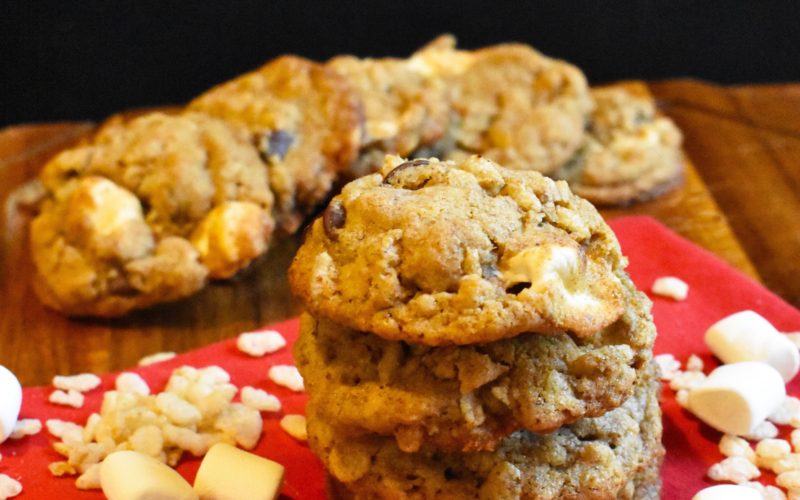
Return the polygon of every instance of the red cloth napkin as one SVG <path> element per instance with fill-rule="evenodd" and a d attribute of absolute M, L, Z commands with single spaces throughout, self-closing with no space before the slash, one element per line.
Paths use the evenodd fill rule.
<path fill-rule="evenodd" d="M 610 222 L 630 260 L 629 272 L 640 289 L 649 290 L 656 277 L 671 275 L 679 277 L 690 285 L 689 298 L 682 302 L 652 296 L 654 303 L 653 311 L 659 334 L 656 346 L 656 353 L 671 353 L 684 362 L 691 353 L 698 353 L 706 363 L 706 372 L 716 363 L 703 343 L 702 336 L 708 326 L 725 315 L 744 309 L 753 309 L 767 318 L 781 331 L 800 330 L 800 312 L 708 252 L 679 237 L 649 217 L 626 217 Z M 166 362 L 132 370 L 142 375 L 154 391 L 162 389 L 173 368 L 186 364 L 198 367 L 218 365 L 226 369 L 237 386 L 252 385 L 277 395 L 283 403 L 283 412 L 278 415 L 264 414 L 264 434 L 254 452 L 284 464 L 287 472 L 282 493 L 286 499 L 324 499 L 324 474 L 320 463 L 311 453 L 306 444 L 296 441 L 281 430 L 278 424 L 281 414 L 303 412 L 306 398 L 274 384 L 266 377 L 270 365 L 292 363 L 291 346 L 297 334 L 297 320 L 291 320 L 269 327 L 282 332 L 290 346 L 263 358 L 252 358 L 236 350 L 233 338 L 179 356 Z M 717 450 L 719 433 L 702 424 L 678 406 L 670 389 L 665 386 L 662 399 L 664 414 L 664 439 L 667 455 L 662 474 L 664 481 L 662 496 L 666 499 L 689 499 L 695 492 L 713 483 L 704 477 L 709 466 L 723 458 Z M 18 440 L 10 440 L 0 445 L 0 471 L 21 481 L 24 489 L 19 498 L 41 498 L 80 499 L 103 498 L 101 493 L 75 490 L 72 478 L 54 478 L 46 465 L 61 458 L 52 449 L 53 438 L 44 429 L 40 434 Z M 54 405 L 46 402 L 52 387 L 25 388 L 21 418 L 58 418 L 83 424 L 90 413 L 99 409 L 103 391 L 112 389 L 116 374 L 106 374 L 101 387 L 87 393 L 84 408 L 74 409 Z M 189 459 L 180 464 L 178 469 L 191 483 L 199 465 L 199 459 Z M 800 377 L 788 386 L 790 394 L 800 395 Z"/>

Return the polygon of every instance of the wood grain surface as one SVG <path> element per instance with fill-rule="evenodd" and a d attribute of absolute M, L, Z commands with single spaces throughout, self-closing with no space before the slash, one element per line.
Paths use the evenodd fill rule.
<path fill-rule="evenodd" d="M 800 306 L 800 84 L 760 86 L 723 87 L 689 79 L 648 84 L 665 114 L 673 118 L 685 133 L 685 148 L 691 161 L 684 187 L 655 200 L 623 209 L 602 210 L 606 217 L 648 213 L 682 235 L 714 253 L 764 284 L 794 305 Z M 89 135 L 94 127 L 86 122 L 15 126 L 0 131 L 0 191 L 4 211 L 0 224 L 3 239 L 0 252 L 0 362 L 18 375 L 24 385 L 46 384 L 56 374 L 117 370 L 134 365 L 142 356 L 160 351 L 184 351 L 298 314 L 299 307 L 288 292 L 285 273 L 298 244 L 297 237 L 276 244 L 269 254 L 231 282 L 212 284 L 197 296 L 176 303 L 164 305 L 117 320 L 71 320 L 39 304 L 29 281 L 33 271 L 27 244 L 27 224 L 30 218 L 16 192 L 28 180 L 32 178 L 51 155 Z"/>

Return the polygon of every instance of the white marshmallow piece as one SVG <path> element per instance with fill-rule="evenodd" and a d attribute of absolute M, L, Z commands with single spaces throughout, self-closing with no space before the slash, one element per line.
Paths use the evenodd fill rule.
<path fill-rule="evenodd" d="M 763 500 L 762 494 L 750 487 L 728 484 L 724 485 L 718 485 L 706 488 L 702 490 L 693 496 L 692 500 Z"/>
<path fill-rule="evenodd" d="M 782 404 L 786 394 L 784 382 L 779 373 L 769 365 L 758 362 L 742 362 L 718 367 L 702 382 L 690 390 L 688 402 L 689 410 L 711 427 L 725 433 L 737 435 L 748 435 Z"/>
<path fill-rule="evenodd" d="M 278 497 L 284 474 L 284 467 L 278 463 L 245 451 L 224 443 L 219 443 L 211 447 L 202 462 L 195 478 L 194 489 L 201 500 L 272 500 Z"/>
<path fill-rule="evenodd" d="M 187 481 L 175 470 L 155 459 L 146 455 L 132 451 L 117 451 L 107 456 L 102 463 L 100 470 L 100 484 L 104 493 L 108 500 L 145 500 L 149 499 L 170 500 L 197 500 L 198 496 Z"/>
<path fill-rule="evenodd" d="M 777 370 L 781 375 L 785 382 L 789 382 L 800 370 L 800 357 L 797 346 L 785 336 L 776 330 L 774 326 L 757 313 L 748 310 L 733 314 L 717 322 L 708 329 L 705 335 L 705 342 L 716 356 L 725 363 L 735 363 L 745 361 L 760 361 L 768 364 Z"/>
<path fill-rule="evenodd" d="M 19 415 L 22 399 L 22 388 L 16 376 L 4 366 L 0 365 L 0 443 L 6 440 L 12 434 Z"/>

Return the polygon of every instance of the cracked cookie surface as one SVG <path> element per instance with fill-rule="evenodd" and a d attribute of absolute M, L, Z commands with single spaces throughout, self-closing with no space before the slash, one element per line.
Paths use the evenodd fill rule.
<path fill-rule="evenodd" d="M 39 177 L 48 194 L 31 228 L 32 253 L 37 269 L 37 290 L 47 304 L 68 314 L 114 316 L 149 305 L 188 296 L 203 287 L 207 277 L 228 278 L 267 250 L 273 226 L 271 211 L 273 201 L 266 168 L 244 132 L 212 118 L 197 114 L 169 115 L 153 113 L 128 121 L 108 122 L 90 142 L 57 155 L 45 167 Z"/>
<path fill-rule="evenodd" d="M 317 408 L 310 405 L 308 424 L 310 445 L 326 466 L 329 472 L 354 498 L 443 499 L 479 498 L 578 499 L 652 498 L 658 484 L 654 474 L 664 453 L 660 441 L 662 429 L 658 397 L 660 386 L 654 368 L 649 365 L 634 394 L 622 406 L 599 417 L 584 419 L 548 434 L 519 431 L 506 438 L 494 452 L 460 453 L 445 453 L 424 448 L 414 454 L 401 451 L 392 439 L 371 435 L 355 438 L 340 433 L 317 415 Z M 645 488 L 637 492 L 636 481 L 642 482 Z"/>
<path fill-rule="evenodd" d="M 408 161 L 388 156 L 381 173 L 363 177 L 346 185 L 312 226 L 289 271 L 290 286 L 312 314 L 389 339 L 432 345 L 485 343 L 527 332 L 547 334 L 571 332 L 580 337 L 587 337 L 614 322 L 624 311 L 624 287 L 621 280 L 626 263 L 614 235 L 591 204 L 571 193 L 565 183 L 552 181 L 535 172 L 512 171 L 477 156 L 458 164 L 433 159 Z"/>
<path fill-rule="evenodd" d="M 504 437 L 521 428 L 537 432 L 551 431 L 585 417 L 597 416 L 622 404 L 631 394 L 637 380 L 650 360 L 655 331 L 649 311 L 650 301 L 636 290 L 629 281 L 629 307 L 619 320 L 591 337 L 579 340 L 567 334 L 551 335 L 526 334 L 485 344 L 466 346 L 431 347 L 387 340 L 343 327 L 328 320 L 303 315 L 294 357 L 320 417 L 345 432 L 355 435 L 370 433 L 394 436 L 400 449 L 407 452 L 417 451 L 422 445 L 449 451 L 492 450 Z"/>
<path fill-rule="evenodd" d="M 279 228 L 288 234 L 296 231 L 309 213 L 328 196 L 337 174 L 355 159 L 360 145 L 362 118 L 361 104 L 344 79 L 329 68 L 309 60 L 294 56 L 282 56 L 251 72 L 211 89 L 190 103 L 189 109 L 197 110 L 244 126 L 251 132 L 253 141 L 258 147 L 269 168 L 271 184 L 276 197 L 276 216 Z"/>

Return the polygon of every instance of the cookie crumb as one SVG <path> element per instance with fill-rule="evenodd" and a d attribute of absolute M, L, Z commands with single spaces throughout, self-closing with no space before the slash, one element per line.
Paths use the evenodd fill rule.
<path fill-rule="evenodd" d="M 138 374 L 131 372 L 125 372 L 118 376 L 115 382 L 115 387 L 117 391 L 126 392 L 143 395 L 150 395 L 150 389 L 146 381 Z"/>

